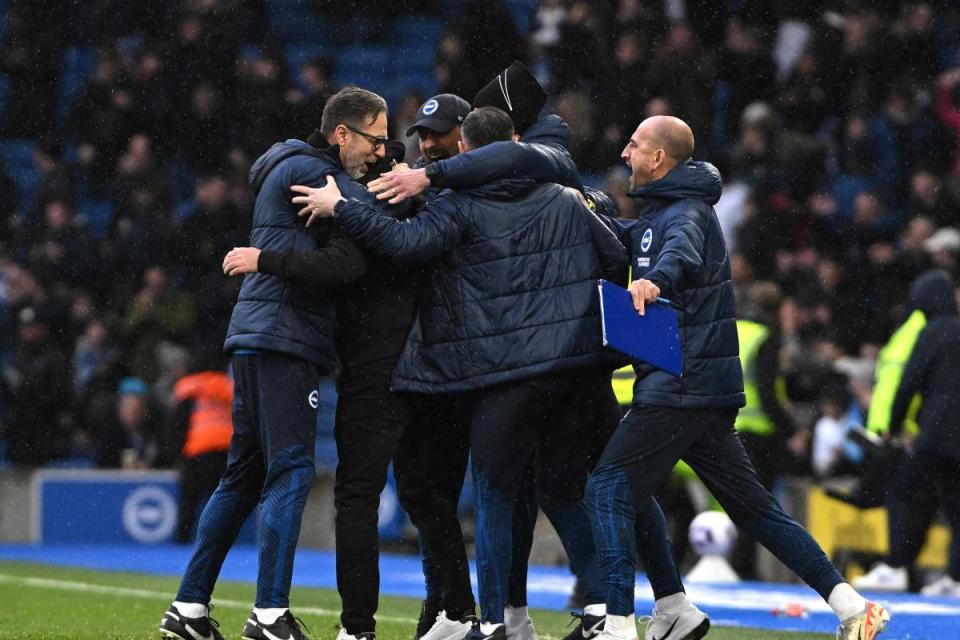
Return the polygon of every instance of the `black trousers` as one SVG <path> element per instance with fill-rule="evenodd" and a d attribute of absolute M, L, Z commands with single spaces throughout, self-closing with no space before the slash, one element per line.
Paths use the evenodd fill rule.
<path fill-rule="evenodd" d="M 890 552 L 889 563 L 897 567 L 910 567 L 916 559 L 926 539 L 927 530 L 936 516 L 938 507 L 942 506 L 950 528 L 953 542 L 960 538 L 960 461 L 922 452 L 912 452 L 900 461 L 887 502 Z M 953 580 L 960 580 L 960 559 L 952 542 L 948 573 Z"/>
<path fill-rule="evenodd" d="M 223 451 L 214 451 L 182 459 L 179 471 L 180 500 L 178 507 L 178 522 L 173 541 L 180 544 L 189 542 L 200 514 L 200 510 L 215 490 L 226 467 L 228 451 Z"/>
<path fill-rule="evenodd" d="M 465 430 L 458 426 L 455 398 L 449 397 L 432 397 L 428 399 L 393 393 L 388 388 L 393 366 L 375 365 L 345 369 L 339 381 L 335 433 L 338 455 L 335 489 L 336 568 L 338 589 L 342 600 L 341 624 L 352 635 L 374 631 L 379 591 L 379 543 L 377 523 L 380 494 L 386 483 L 388 465 L 393 461 L 400 503 L 418 529 L 437 565 L 449 609 L 472 609 L 474 605 L 464 544 L 456 509 L 465 470 L 467 453 Z"/>

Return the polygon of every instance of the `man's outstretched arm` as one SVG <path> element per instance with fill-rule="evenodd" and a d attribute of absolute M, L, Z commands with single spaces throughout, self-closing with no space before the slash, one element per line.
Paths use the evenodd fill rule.
<path fill-rule="evenodd" d="M 291 188 L 300 195 L 293 198 L 293 202 L 302 206 L 301 215 L 310 214 L 312 220 L 317 217 L 335 217 L 344 231 L 376 254 L 385 257 L 422 262 L 432 261 L 460 242 L 462 235 L 454 205 L 448 196 L 442 196 L 429 203 L 414 217 L 401 220 L 383 214 L 378 208 L 356 199 L 344 199 L 334 181 L 330 180 L 326 186 L 320 189 L 298 186 Z"/>

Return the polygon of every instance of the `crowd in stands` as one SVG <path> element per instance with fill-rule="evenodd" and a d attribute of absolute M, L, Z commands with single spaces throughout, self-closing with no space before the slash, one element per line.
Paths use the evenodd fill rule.
<path fill-rule="evenodd" d="M 313 0 L 94 0 L 66 5 L 50 0 L 0 1 L 0 159 L 0 451 L 16 465 L 74 463 L 134 467 L 168 466 L 177 453 L 163 440 L 175 381 L 193 369 L 225 367 L 219 351 L 240 281 L 222 275 L 220 262 L 230 247 L 247 245 L 251 197 L 246 181 L 249 166 L 273 141 L 308 135 L 317 126 L 325 97 L 349 82 L 384 93 L 391 105 L 391 135 L 401 139 L 423 98 L 447 90 L 467 98 L 514 59 L 525 59 L 551 93 L 551 107 L 571 124 L 573 156 L 587 181 L 612 193 L 626 218 L 634 212 L 619 154 L 635 125 L 648 115 L 673 113 L 689 123 L 697 135 L 697 157 L 719 166 L 726 190 L 717 208 L 731 249 L 741 311 L 750 314 L 749 290 L 758 281 L 773 281 L 784 296 L 776 320 L 783 338 L 782 370 L 797 423 L 809 431 L 820 417 L 843 424 L 860 420 L 870 397 L 875 354 L 907 312 L 907 294 L 912 278 L 933 265 L 960 274 L 960 9 L 946 0 L 919 2 L 837 0 L 714 2 L 619 0 L 426 0 L 389 3 Z M 409 161 L 416 160 L 416 140 L 406 138 Z M 809 469 L 808 454 L 798 449 L 799 469 Z M 842 468 L 819 461 L 818 472 Z"/>

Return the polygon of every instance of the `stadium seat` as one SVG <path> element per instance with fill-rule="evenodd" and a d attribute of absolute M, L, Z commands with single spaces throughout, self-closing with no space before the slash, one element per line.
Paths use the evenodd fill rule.
<path fill-rule="evenodd" d="M 444 18 L 433 16 L 411 16 L 409 17 L 398 17 L 393 20 L 391 30 L 392 34 L 391 43 L 398 44 L 398 55 L 406 56 L 408 47 L 424 47 L 432 52 L 436 47 L 445 23 Z"/>
<path fill-rule="evenodd" d="M 538 0 L 505 0 L 504 3 L 511 14 L 516 25 L 518 31 L 522 36 L 528 33 L 532 16 L 539 3 Z"/>
<path fill-rule="evenodd" d="M 327 42 L 332 41 L 334 34 L 330 24 L 323 17 L 311 10 L 297 6 L 281 6 L 271 5 L 267 7 L 268 39 L 288 44 L 301 43 Z"/>
<path fill-rule="evenodd" d="M 40 177 L 33 160 L 33 153 L 37 144 L 32 140 L 26 139 L 5 139 L 0 142 L 0 154 L 8 175 L 14 180 L 19 190 L 22 203 L 29 199 Z"/>
<path fill-rule="evenodd" d="M 72 47 L 65 52 L 63 70 L 60 77 L 55 115 L 57 126 L 64 126 L 75 101 L 82 92 L 86 84 L 87 79 L 92 75 L 96 60 L 95 50 L 91 47 Z"/>
<path fill-rule="evenodd" d="M 105 238 L 110 229 L 113 218 L 113 210 L 112 203 L 108 200 L 87 199 L 79 203 L 77 209 L 77 213 L 83 217 L 87 228 L 93 236 L 100 239 Z"/>

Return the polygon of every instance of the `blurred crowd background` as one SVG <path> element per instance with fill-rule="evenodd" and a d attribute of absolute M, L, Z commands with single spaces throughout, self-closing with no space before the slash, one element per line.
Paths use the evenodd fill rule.
<path fill-rule="evenodd" d="M 325 96 L 350 83 L 382 93 L 391 105 L 391 134 L 400 139 L 426 96 L 449 91 L 467 98 L 516 58 L 528 63 L 551 93 L 550 107 L 569 122 L 573 135 L 572 152 L 587 183 L 610 191 L 626 218 L 634 213 L 619 155 L 632 130 L 646 115 L 674 114 L 689 122 L 697 136 L 697 157 L 719 166 L 726 190 L 717 208 L 731 249 L 740 310 L 746 316 L 761 314 L 782 336 L 778 364 L 787 411 L 803 436 L 789 445 L 789 473 L 831 475 L 849 468 L 838 433 L 865 419 L 878 351 L 909 312 L 908 286 L 920 272 L 936 265 L 960 276 L 960 9 L 947 0 L 924 2 L 825 0 L 695 2 L 691 0 L 419 0 L 385 3 L 342 0 L 83 0 L 0 0 L 0 464 L 157 468 L 174 463 L 183 443 L 175 427 L 174 384 L 191 371 L 223 368 L 220 349 L 239 281 L 222 275 L 220 261 L 230 248 L 247 244 L 251 197 L 245 180 L 250 165 L 273 141 L 306 136 L 317 126 Z M 331 447 L 331 413 L 321 411 L 321 449 Z M 416 139 L 406 139 L 410 162 L 418 156 Z"/>

